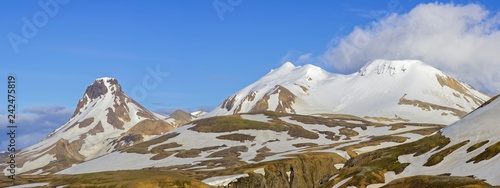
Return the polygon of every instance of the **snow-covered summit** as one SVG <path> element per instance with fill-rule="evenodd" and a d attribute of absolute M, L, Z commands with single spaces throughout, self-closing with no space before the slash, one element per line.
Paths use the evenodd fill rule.
<path fill-rule="evenodd" d="M 287 62 L 283 63 L 280 67 L 276 69 L 272 69 L 271 72 L 276 71 L 283 71 L 290 70 L 296 68 L 296 66 L 291 62 Z"/>
<path fill-rule="evenodd" d="M 316 78 L 324 77 L 330 74 L 321 68 L 317 66 L 309 64 L 302 66 L 295 66 L 290 62 L 286 62 L 281 66 L 277 69 L 273 69 L 260 80 L 262 82 L 276 80 L 285 80 L 296 79 L 313 77 Z"/>
<path fill-rule="evenodd" d="M 374 60 L 366 65 L 357 72 L 347 75 L 330 73 L 314 65 L 295 66 L 291 63 L 287 62 L 277 69 L 271 71 L 260 79 L 227 98 L 219 107 L 208 113 L 205 117 L 241 113 L 269 111 L 304 114 L 330 114 L 334 113 L 349 114 L 381 120 L 422 122 L 448 124 L 457 120 L 489 99 L 487 95 L 475 90 L 466 84 L 460 82 L 429 65 L 417 60 Z"/>
<path fill-rule="evenodd" d="M 96 78 L 95 81 L 105 81 L 114 80 L 118 80 L 116 78 L 110 77 L 99 77 L 101 78 Z"/>
<path fill-rule="evenodd" d="M 103 77 L 95 80 L 88 86 L 82 97 L 79 101 L 73 115 L 69 121 L 53 132 L 40 142 L 24 149 L 16 155 L 20 162 L 18 163 L 19 167 L 15 172 L 20 173 L 33 171 L 48 172 L 53 172 L 70 166 L 75 163 L 89 160 L 112 152 L 161 134 L 173 129 L 176 126 L 166 121 L 174 121 L 158 114 L 152 113 L 123 92 L 121 86 L 116 78 Z"/>

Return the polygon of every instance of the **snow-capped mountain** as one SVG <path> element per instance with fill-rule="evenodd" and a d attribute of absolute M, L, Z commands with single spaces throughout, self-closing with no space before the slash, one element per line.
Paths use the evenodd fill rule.
<path fill-rule="evenodd" d="M 208 113 L 205 117 L 243 113 L 251 113 L 269 111 L 303 114 L 351 114 L 375 121 L 385 121 L 433 123 L 449 124 L 457 120 L 480 105 L 490 97 L 430 66 L 418 60 L 401 60 L 397 61 L 381 60 L 376 60 L 362 67 L 358 72 L 349 75 L 333 74 L 313 65 L 295 66 L 289 62 L 270 72 L 262 78 L 227 98 L 219 107 Z"/>
<path fill-rule="evenodd" d="M 69 167 L 71 165 L 92 159 L 132 145 L 137 142 L 141 142 L 166 132 L 181 124 L 177 119 L 151 112 L 139 104 L 123 92 L 121 87 L 115 78 L 98 78 L 87 88 L 83 96 L 79 101 L 73 115 L 68 122 L 53 132 L 40 142 L 32 146 L 21 150 L 16 156 L 17 166 L 18 166 L 17 173 L 22 173 L 26 172 L 38 174 L 46 172 L 52 172 Z M 187 120 L 178 120 L 186 123 Z"/>

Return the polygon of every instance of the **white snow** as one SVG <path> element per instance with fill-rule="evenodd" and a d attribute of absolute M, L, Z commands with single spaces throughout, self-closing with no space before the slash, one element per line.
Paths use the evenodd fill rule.
<path fill-rule="evenodd" d="M 334 167 L 338 169 L 340 169 L 344 167 L 344 164 L 342 163 L 338 163 L 340 164 L 334 164 Z"/>
<path fill-rule="evenodd" d="M 348 123 L 359 124 L 363 124 L 363 122 L 362 121 L 354 120 L 343 120 Z"/>
<path fill-rule="evenodd" d="M 334 176 L 330 177 L 328 181 L 331 181 L 336 178 L 339 174 L 335 174 Z"/>
<path fill-rule="evenodd" d="M 49 164 L 52 161 L 56 160 L 55 155 L 51 154 L 46 154 L 34 161 L 28 161 L 21 167 L 16 169 L 16 172 L 24 172 L 36 169 Z M 7 169 L 5 169 L 4 172 L 6 174 Z"/>
<path fill-rule="evenodd" d="M 442 131 L 445 136 L 462 140 L 469 140 L 472 142 L 480 142 L 486 140 L 490 140 L 490 143 L 495 143 L 499 141 L 500 125 L 499 127 L 500 117 L 499 113 L 500 111 L 500 100 L 497 98 L 488 105 L 482 108 L 478 109 L 472 113 L 466 116 L 459 121 L 443 129 Z"/>
<path fill-rule="evenodd" d="M 244 146 L 249 149 L 245 152 L 241 152 L 240 158 L 244 161 L 251 164 L 256 163 L 253 159 L 258 155 L 257 151 L 261 148 L 266 147 L 276 154 L 265 158 L 262 162 L 271 161 L 279 159 L 290 158 L 289 154 L 295 154 L 303 152 L 307 147 L 296 148 L 293 144 L 308 143 L 315 143 L 320 146 L 342 142 L 346 142 L 346 140 L 341 140 L 346 136 L 342 136 L 340 141 L 333 141 L 325 138 L 325 135 L 318 133 L 320 137 L 316 139 L 296 138 L 292 137 L 285 132 L 278 132 L 267 130 L 244 130 L 234 131 L 230 133 L 200 133 L 189 129 L 196 125 L 188 124 L 174 130 L 169 133 L 180 133 L 179 135 L 166 141 L 149 146 L 148 150 L 163 144 L 175 142 L 183 146 L 175 148 L 165 149 L 165 151 L 171 151 L 184 149 L 189 150 L 195 148 L 226 145 L 224 147 L 208 151 L 201 152 L 199 157 L 189 158 L 178 158 L 173 155 L 159 161 L 149 160 L 154 154 L 147 154 L 125 153 L 115 152 L 87 162 L 79 164 L 60 172 L 63 174 L 69 174 L 95 172 L 107 170 L 115 170 L 138 169 L 153 167 L 159 167 L 179 165 L 191 165 L 201 161 L 215 159 L 213 158 L 205 158 L 212 153 L 236 146 Z M 409 126 L 393 131 L 388 131 L 389 127 L 378 127 L 368 126 L 366 130 L 354 129 L 361 134 L 350 138 L 353 142 L 342 144 L 334 148 L 318 151 L 321 152 L 335 152 L 344 157 L 349 158 L 346 152 L 336 148 L 358 143 L 362 141 L 370 140 L 370 136 L 375 136 L 386 135 L 388 132 L 393 134 L 405 131 L 425 128 L 427 127 Z M 312 124 L 306 124 L 290 119 L 290 116 L 280 117 L 281 120 L 301 126 L 305 129 L 312 132 L 323 131 L 331 131 L 339 135 L 340 126 L 330 128 L 324 125 Z M 255 137 L 254 141 L 247 141 L 243 142 L 218 139 L 216 137 L 232 133 L 236 133 L 250 135 Z M 241 114 L 242 118 L 255 121 L 268 122 L 270 118 L 262 114 Z M 406 133 L 401 135 L 415 138 L 421 138 L 422 136 L 416 134 Z M 197 166 L 192 169 L 200 170 L 206 167 Z M 276 139 L 280 141 L 269 142 Z M 338 163 L 335 167 L 341 167 Z M 204 143 L 199 143 L 201 139 Z M 109 161 L 115 161 L 110 164 Z"/>
<path fill-rule="evenodd" d="M 400 119 L 407 119 L 413 122 L 426 123 L 436 123 L 448 125 L 458 120 L 458 117 L 451 115 L 450 111 L 434 109 L 429 111 L 412 105 L 399 105 L 399 101 L 404 95 L 407 100 L 417 100 L 447 107 L 468 111 L 478 106 L 469 98 L 465 100 L 462 93 L 460 98 L 453 95 L 459 92 L 447 87 L 441 86 L 436 76 L 446 77 L 444 73 L 420 61 L 414 60 L 397 60 L 393 61 L 383 60 L 376 60 L 369 63 L 358 72 L 348 75 L 333 74 L 313 65 L 297 66 L 287 62 L 279 68 L 270 72 L 262 78 L 239 91 L 231 97 L 237 101 L 229 111 L 219 106 L 204 117 L 233 114 L 240 103 L 242 108 L 238 113 L 250 112 L 260 99 L 274 91 L 276 85 L 280 85 L 291 91 L 297 98 L 292 107 L 299 114 L 350 114 L 362 117 L 368 116 L 373 117 L 384 117 L 394 119 L 399 122 L 404 122 Z M 467 89 L 469 94 L 485 101 L 490 98 L 465 84 L 461 84 Z M 275 93 L 268 101 L 269 110 L 274 110 L 280 102 Z M 256 93 L 255 99 L 251 101 L 242 99 L 252 93 Z M 307 94 L 298 85 L 308 88 Z M 459 108 L 457 104 L 465 108 Z M 444 111 L 447 115 L 442 115 Z"/>
<path fill-rule="evenodd" d="M 287 176 L 289 182 L 290 180 L 291 171 L 288 171 L 286 172 Z"/>
<path fill-rule="evenodd" d="M 500 110 L 500 100 L 496 99 L 484 107 L 476 110 L 459 121 L 449 126 L 445 127 L 442 131 L 443 135 L 450 138 L 451 142 L 445 147 L 439 150 L 434 150 L 416 157 L 411 154 L 399 156 L 398 159 L 400 163 L 410 163 L 403 172 L 397 175 L 386 175 L 386 183 L 392 180 L 399 178 L 417 175 L 434 175 L 448 173 L 455 176 L 466 176 L 473 175 L 478 179 L 485 179 L 487 183 L 494 185 L 500 185 L 500 173 L 497 173 L 500 168 L 500 156 L 497 155 L 490 159 L 475 163 L 471 162 L 467 163 L 468 160 L 484 151 L 484 149 L 496 143 L 500 140 L 498 136 L 500 132 L 500 126 L 497 125 L 500 120 L 498 113 Z M 451 153 L 447 156 L 438 164 L 429 167 L 423 166 L 431 155 L 466 140 L 470 140 L 470 142 Z M 489 142 L 476 150 L 469 152 L 465 150 L 475 144 L 489 139 Z"/>
<path fill-rule="evenodd" d="M 279 99 L 279 93 L 274 94 L 270 95 L 269 100 L 268 109 L 266 110 L 273 111 L 278 107 L 278 106 L 280 102 Z"/>
<path fill-rule="evenodd" d="M 261 174 L 261 175 L 265 176 L 265 172 L 264 168 L 257 168 L 259 169 L 255 169 L 253 172 L 257 174 Z"/>
<path fill-rule="evenodd" d="M 230 183 L 236 181 L 237 181 L 238 178 L 244 177 L 248 177 L 248 174 L 234 174 L 236 175 L 220 176 L 208 178 L 201 181 L 209 185 L 214 186 L 226 186 Z"/>
<path fill-rule="evenodd" d="M 353 151 L 359 154 L 365 153 L 379 149 L 393 146 L 400 145 L 400 143 L 392 142 L 383 142 L 378 145 L 372 146 L 367 146 L 362 148 L 354 149 Z"/>
<path fill-rule="evenodd" d="M 240 114 L 241 118 L 248 120 L 259 121 L 264 122 L 268 122 L 272 120 L 272 119 L 263 114 Z"/>

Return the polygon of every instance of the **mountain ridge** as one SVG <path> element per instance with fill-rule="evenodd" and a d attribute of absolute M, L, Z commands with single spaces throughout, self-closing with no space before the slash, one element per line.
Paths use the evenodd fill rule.
<path fill-rule="evenodd" d="M 365 65 L 357 72 L 347 75 L 330 73 L 314 65 L 295 66 L 291 63 L 287 62 L 280 67 L 271 71 L 260 79 L 230 96 L 215 109 L 208 113 L 205 117 L 243 113 L 250 113 L 270 111 L 293 113 L 309 115 L 314 114 L 351 114 L 376 120 L 421 122 L 450 124 L 480 105 L 490 97 L 453 78 L 425 63 L 417 60 L 376 60 Z M 429 120 L 427 116 L 437 117 Z"/>
<path fill-rule="evenodd" d="M 138 103 L 123 92 L 117 79 L 108 77 L 95 79 L 87 88 L 81 99 L 77 103 L 75 110 L 69 121 L 51 133 L 41 141 L 33 145 L 23 149 L 17 154 L 18 168 L 18 173 L 32 173 L 37 174 L 57 171 L 68 167 L 74 164 L 93 159 L 107 154 L 113 151 L 122 149 L 166 132 L 191 120 L 185 118 L 195 118 L 189 114 L 189 117 L 184 116 L 182 120 L 151 112 Z"/>

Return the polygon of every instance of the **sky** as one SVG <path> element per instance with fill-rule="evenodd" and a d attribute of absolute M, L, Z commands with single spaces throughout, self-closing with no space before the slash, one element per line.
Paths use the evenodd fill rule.
<path fill-rule="evenodd" d="M 116 77 L 124 91 L 150 110 L 167 114 L 176 109 L 183 109 L 188 111 L 213 109 L 227 97 L 250 84 L 287 61 L 291 61 L 296 65 L 313 64 L 335 73 L 350 74 L 373 59 L 419 59 L 491 95 L 500 93 L 500 28 L 500 1 L 426 1 L 404 0 L 374 1 L 312 1 L 301 0 L 288 2 L 274 1 L 223 0 L 121 1 L 38 0 L 34 1 L 10 1 L 0 1 L 0 78 L 6 84 L 8 75 L 15 75 L 17 82 L 16 104 L 19 149 L 34 144 L 68 120 L 86 89 L 97 77 Z M 0 101 L 0 132 L 7 132 L 7 103 Z M 152 74 L 162 75 L 154 87 L 144 88 L 143 79 Z M 7 137 L 0 137 L 0 147 L 6 146 Z"/>

